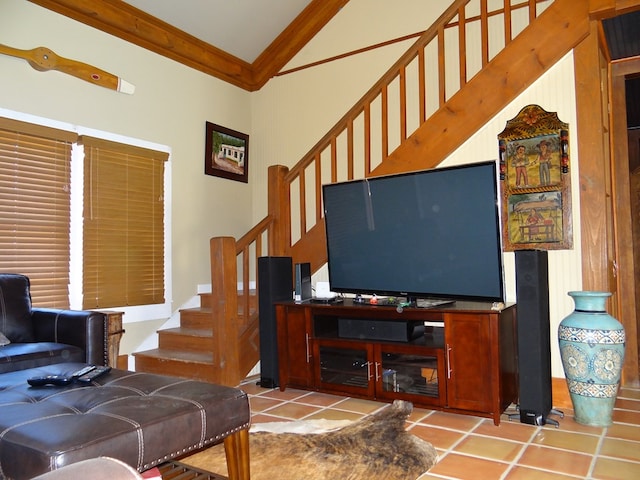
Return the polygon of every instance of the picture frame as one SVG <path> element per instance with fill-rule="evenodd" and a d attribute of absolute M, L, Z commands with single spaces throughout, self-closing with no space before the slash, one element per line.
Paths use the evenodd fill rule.
<path fill-rule="evenodd" d="M 512 119 L 508 121 L 504 130 L 498 136 L 500 171 L 500 184 L 502 199 L 502 223 L 503 247 L 505 251 L 511 251 L 528 249 L 543 250 L 572 249 L 573 243 L 568 143 L 569 125 L 561 121 L 555 112 L 548 112 L 537 105 L 527 105 Z"/>
<path fill-rule="evenodd" d="M 249 135 L 210 122 L 206 122 L 205 159 L 204 157 L 205 174 L 233 180 L 248 183 L 249 151 Z"/>

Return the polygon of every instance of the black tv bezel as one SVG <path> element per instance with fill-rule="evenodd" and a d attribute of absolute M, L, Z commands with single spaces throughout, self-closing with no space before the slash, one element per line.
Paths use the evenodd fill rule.
<path fill-rule="evenodd" d="M 378 181 L 388 178 L 426 174 L 433 172 L 473 168 L 479 168 L 485 166 L 492 166 L 494 181 L 493 185 L 495 202 L 494 206 L 495 230 L 497 241 L 497 257 L 499 261 L 500 284 L 498 296 L 486 295 L 474 295 L 453 293 L 427 292 L 422 292 L 361 288 L 355 288 L 340 286 L 334 286 L 331 282 L 331 264 L 328 237 L 329 233 L 326 222 L 326 211 L 324 211 L 325 235 L 327 254 L 327 265 L 331 290 L 341 294 L 351 294 L 356 296 L 367 295 L 385 296 L 406 298 L 408 302 L 414 303 L 418 299 L 428 299 L 460 301 L 495 302 L 505 302 L 505 283 L 503 237 L 502 239 L 501 207 L 500 203 L 498 169 L 497 161 L 491 160 L 486 161 L 407 172 L 396 174 L 326 184 L 322 186 L 323 194 L 323 211 L 324 209 L 324 189 L 337 184 L 360 183 L 364 181 Z"/>

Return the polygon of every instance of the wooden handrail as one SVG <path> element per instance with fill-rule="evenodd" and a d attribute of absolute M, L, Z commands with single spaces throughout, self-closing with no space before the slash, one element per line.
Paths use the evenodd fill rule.
<path fill-rule="evenodd" d="M 469 81 L 469 52 L 467 31 L 470 25 L 480 23 L 480 40 L 476 54 L 483 68 L 490 60 L 489 19 L 502 15 L 504 28 L 503 48 L 513 40 L 514 14 L 522 9 L 528 9 L 527 22 L 520 20 L 519 31 L 523 30 L 538 14 L 538 5 L 548 7 L 554 0 L 528 0 L 512 5 L 510 0 L 503 0 L 501 7 L 489 11 L 488 0 L 455 0 L 440 16 L 360 99 L 304 156 L 298 163 L 285 173 L 283 181 L 286 194 L 278 193 L 281 203 L 284 196 L 298 205 L 297 239 L 291 238 L 291 228 L 281 225 L 274 231 L 278 219 L 271 212 L 236 243 L 236 254 L 242 257 L 239 263 L 242 267 L 241 277 L 243 289 L 241 304 L 249 311 L 249 283 L 256 278 L 256 258 L 264 254 L 276 255 L 291 252 L 293 244 L 322 222 L 323 214 L 322 210 L 321 187 L 323 183 L 367 177 L 371 175 L 376 166 L 383 162 L 393 147 L 391 133 L 397 130 L 398 143 L 405 141 L 410 135 L 407 117 L 411 107 L 407 102 L 410 66 L 416 61 L 419 67 L 411 70 L 417 72 L 419 122 L 423 123 L 431 112 L 427 108 L 429 93 L 433 88 L 437 93 L 437 105 L 430 110 L 441 108 L 452 95 Z M 457 29 L 458 52 L 456 68 L 449 66 L 445 60 L 447 41 L 445 30 Z M 355 121 L 362 116 L 362 158 L 356 159 Z M 380 132 L 376 136 L 372 131 L 374 103 L 380 102 L 378 121 Z M 262 238 L 265 234 L 269 237 L 275 234 L 281 237 L 277 247 L 269 238 L 267 252 L 263 252 Z M 434 42 L 439 55 L 429 65 L 426 50 Z M 390 110 L 398 108 L 399 125 L 390 125 Z M 389 99 L 393 83 L 398 82 L 397 105 Z M 298 199 L 290 199 L 291 186 L 295 181 L 298 185 Z M 313 202 L 314 217 L 307 219 L 307 203 L 310 198 Z M 425 72 L 438 72 L 435 84 L 430 83 Z M 447 75 L 448 70 L 458 70 L 457 82 L 453 82 Z M 339 151 L 338 145 L 343 136 L 346 140 L 345 154 Z M 311 181 L 305 173 L 312 163 L 314 174 Z M 380 139 L 379 149 L 374 148 L 371 141 L 376 137 Z M 338 172 L 344 166 L 347 178 L 340 178 Z M 281 223 L 292 225 L 292 218 L 280 219 Z M 324 154 L 329 156 L 328 168 L 323 165 Z M 478 12 L 470 15 L 465 14 L 469 10 Z M 254 259 L 248 253 L 254 249 Z M 380 151 L 374 159 L 374 150 Z M 285 241 L 289 246 L 282 246 Z"/>
<path fill-rule="evenodd" d="M 248 247 L 255 241 L 264 233 L 267 231 L 273 221 L 273 217 L 268 215 L 242 237 L 236 241 L 236 253 L 239 254 Z"/>
<path fill-rule="evenodd" d="M 213 327 L 228 335 L 235 331 L 238 336 L 255 327 L 256 317 L 251 301 L 250 282 L 257 279 L 257 258 L 262 255 L 286 255 L 294 257 L 294 262 L 311 261 L 314 272 L 325 262 L 321 184 L 372 176 L 379 165 L 421 125 L 435 111 L 444 108 L 448 100 L 465 85 L 501 51 L 491 43 L 497 40 L 490 35 L 489 20 L 503 15 L 503 49 L 539 15 L 538 8 L 547 9 L 555 0 L 527 0 L 512 6 L 510 0 L 503 0 L 502 8 L 489 10 L 487 0 L 455 0 L 430 28 L 425 31 L 406 52 L 317 143 L 290 169 L 280 166 L 269 167 L 269 214 L 235 243 L 235 258 L 215 251 L 217 244 L 222 250 L 228 243 L 211 241 L 212 282 L 233 290 L 233 298 L 238 298 L 235 287 L 241 278 L 242 291 L 238 305 L 232 299 L 231 292 L 218 295 L 219 300 L 232 301 L 234 312 L 227 308 L 224 315 L 214 314 L 214 322 L 223 327 Z M 234 264 L 221 269 L 225 274 L 236 273 L 232 281 L 215 273 L 215 259 Z M 457 58 L 445 57 L 453 50 L 447 45 L 451 37 L 457 40 Z M 479 24 L 478 43 L 469 38 L 470 25 Z M 290 206 L 291 202 L 298 206 L 299 220 L 294 223 Z M 298 198 L 290 198 L 293 183 L 297 184 Z M 411 125 L 408 119 L 414 111 L 419 124 Z M 230 356 L 237 359 L 240 351 L 233 346 Z M 307 212 L 311 208 L 315 214 L 307 219 Z M 515 17 L 524 8 L 528 14 Z M 445 34 L 457 28 L 457 35 Z M 469 64 L 475 61 L 477 65 L 474 71 Z M 436 50 L 436 56 L 430 54 L 429 48 Z M 408 102 L 415 97 L 418 105 Z M 235 273 L 238 264 L 243 271 Z M 237 314 L 238 310 L 244 313 L 240 319 Z M 354 127 L 359 120 L 359 131 Z"/>
<path fill-rule="evenodd" d="M 477 71 L 486 66 L 500 50 L 492 45 L 488 21 L 502 15 L 504 32 L 502 49 L 512 42 L 515 30 L 520 32 L 539 15 L 538 6 L 548 8 L 554 0 L 527 0 L 514 5 L 508 0 L 504 0 L 501 7 L 489 11 L 488 0 L 455 0 L 446 10 L 360 99 L 304 156 L 286 175 L 287 191 L 291 192 L 291 185 L 295 182 L 298 187 L 298 199 L 290 199 L 300 206 L 299 211 L 297 238 L 291 239 L 291 246 L 304 237 L 322 218 L 321 185 L 325 183 L 369 177 L 378 165 L 384 162 L 394 149 L 410 136 L 408 117 L 410 111 L 417 108 L 419 123 L 423 123 L 430 114 L 440 108 L 478 72 L 470 72 L 469 61 L 478 59 Z M 448 37 L 446 30 L 457 29 L 458 55 L 456 60 L 446 56 Z M 356 158 L 355 122 L 361 118 L 363 127 L 361 156 Z M 477 50 L 470 52 L 468 29 L 470 25 L 479 24 L 479 42 L 471 42 Z M 417 85 L 418 106 L 408 104 L 408 85 Z M 314 199 L 314 217 L 307 219 L 308 199 Z M 429 94 L 436 91 L 437 104 L 427 109 Z M 435 59 L 429 56 L 427 50 L 432 44 L 438 53 Z M 314 180 L 308 180 L 306 173 L 313 163 Z M 521 15 L 516 22 L 514 16 L 523 9 L 527 9 L 527 15 Z M 437 72 L 436 81 L 429 79 L 426 72 Z M 374 120 L 375 103 L 379 102 L 379 115 Z M 346 145 L 342 152 L 336 147 L 342 139 Z M 346 178 L 340 178 L 338 172 L 341 167 L 346 171 Z M 380 125 L 380 132 L 371 132 L 372 125 Z M 448 71 L 459 72 L 454 82 Z M 398 124 L 391 125 L 391 118 L 398 118 Z M 374 138 L 380 142 L 377 147 L 371 143 Z M 328 167 L 322 161 L 329 156 Z M 467 11 L 478 12 L 467 16 Z M 415 62 L 418 68 L 410 68 Z"/>

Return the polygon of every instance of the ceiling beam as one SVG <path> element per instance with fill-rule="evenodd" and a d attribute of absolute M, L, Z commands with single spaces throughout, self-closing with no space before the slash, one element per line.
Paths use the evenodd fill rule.
<path fill-rule="evenodd" d="M 601 20 L 605 18 L 608 18 L 634 11 L 638 9 L 638 0 L 589 0 L 589 8 L 590 18 L 594 20 Z"/>
<path fill-rule="evenodd" d="M 30 0 L 31 2 L 156 53 L 217 78 L 249 91 L 257 91 L 298 53 L 349 0 L 313 0 L 252 64 L 221 50 L 178 29 L 161 20 L 138 9 L 121 0 Z"/>

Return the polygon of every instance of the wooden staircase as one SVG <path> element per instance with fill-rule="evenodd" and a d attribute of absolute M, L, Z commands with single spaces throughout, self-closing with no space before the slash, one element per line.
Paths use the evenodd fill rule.
<path fill-rule="evenodd" d="M 213 333 L 210 326 L 212 311 L 210 294 L 200 294 L 201 307 L 180 310 L 180 327 L 159 330 L 159 347 L 155 349 L 134 354 L 136 358 L 136 370 L 151 373 L 160 373 L 182 377 L 186 376 L 193 379 L 214 382 L 214 359 L 212 353 L 215 347 Z"/>
<path fill-rule="evenodd" d="M 159 349 L 135 353 L 136 370 L 194 378 L 229 385 L 237 385 L 259 360 L 257 302 L 249 289 L 250 281 L 257 279 L 257 258 L 264 255 L 290 255 L 295 262 L 310 262 L 314 272 L 326 263 L 324 225 L 322 215 L 321 184 L 338 181 L 338 170 L 347 170 L 347 180 L 435 167 L 589 34 L 589 2 L 570 0 L 526 0 L 516 6 L 505 0 L 500 8 L 489 10 L 488 0 L 455 0 L 443 14 L 390 69 L 294 167 L 273 166 L 269 168 L 268 215 L 240 239 L 225 237 L 211 239 L 212 295 L 201 295 L 202 307 L 180 311 L 180 328 L 159 330 Z M 452 37 L 457 38 L 458 66 L 455 80 L 446 72 L 445 51 L 452 51 L 446 40 Z M 496 17 L 501 20 L 502 48 L 491 58 L 489 52 L 497 49 L 490 44 Z M 471 73 L 468 60 L 475 54 L 479 60 L 478 71 Z M 428 48 L 435 48 L 438 54 L 434 65 L 428 63 Z M 437 104 L 429 110 L 428 94 L 437 91 Z M 477 28 L 479 41 L 467 41 L 468 32 Z M 412 116 L 420 119 L 412 133 L 408 120 Z M 434 83 L 429 81 L 429 70 L 437 72 Z M 392 124 L 390 118 L 399 117 L 399 124 Z M 359 134 L 355 125 L 365 125 Z M 466 51 L 473 45 L 479 52 Z M 407 93 L 417 88 L 417 96 Z M 292 191 L 298 191 L 298 198 L 293 198 Z"/>
<path fill-rule="evenodd" d="M 218 347 L 211 325 L 215 298 L 211 293 L 199 294 L 201 307 L 180 309 L 180 327 L 158 330 L 159 344 L 157 349 L 134 353 L 136 360 L 136 371 L 165 374 L 217 383 L 224 381 L 219 372 L 215 367 L 222 357 L 213 354 Z M 257 326 L 244 343 L 250 344 L 253 336 L 253 354 L 248 356 L 247 366 L 242 365 L 242 370 L 249 368 L 243 375 L 247 373 L 258 360 Z M 254 291 L 249 294 L 250 304 L 250 317 L 257 317 L 257 297 Z M 241 310 L 238 315 L 243 316 Z"/>

